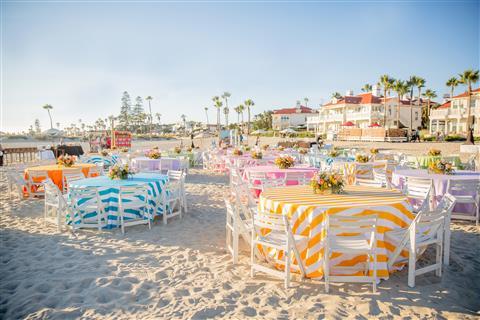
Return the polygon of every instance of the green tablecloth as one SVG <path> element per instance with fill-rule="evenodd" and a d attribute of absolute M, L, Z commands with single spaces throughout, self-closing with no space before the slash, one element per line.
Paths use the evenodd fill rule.
<path fill-rule="evenodd" d="M 452 163 L 455 167 L 460 168 L 461 168 L 461 161 L 459 157 L 457 156 L 420 156 L 416 158 L 419 164 L 420 168 L 424 168 L 422 169 L 428 168 L 429 164 L 441 159 L 444 159 Z"/>

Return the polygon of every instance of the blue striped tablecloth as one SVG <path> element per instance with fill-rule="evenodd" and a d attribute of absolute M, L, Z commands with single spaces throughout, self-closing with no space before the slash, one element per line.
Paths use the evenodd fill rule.
<path fill-rule="evenodd" d="M 83 187 L 94 187 L 98 189 L 102 201 L 105 207 L 105 211 L 107 215 L 107 228 L 118 227 L 118 198 L 119 188 L 123 186 L 146 185 L 148 189 L 150 212 L 155 214 L 151 215 L 152 220 L 155 215 L 160 215 L 163 213 L 162 194 L 165 185 L 168 180 L 167 175 L 148 173 L 140 173 L 134 175 L 130 178 L 125 180 L 113 180 L 105 176 L 79 180 L 75 181 L 70 184 L 70 188 Z M 135 210 L 127 210 L 125 217 L 127 219 L 139 216 L 139 212 Z M 91 212 L 84 216 L 88 219 L 96 220 L 97 212 Z M 80 222 L 77 214 L 72 221 L 77 224 Z M 69 224 L 73 223 L 70 218 Z"/>
<path fill-rule="evenodd" d="M 98 164 L 102 163 L 107 166 L 111 166 L 116 164 L 119 160 L 119 159 L 118 155 L 105 156 L 97 155 L 90 155 L 92 156 L 88 156 L 83 159 L 83 162 L 88 163 Z"/>

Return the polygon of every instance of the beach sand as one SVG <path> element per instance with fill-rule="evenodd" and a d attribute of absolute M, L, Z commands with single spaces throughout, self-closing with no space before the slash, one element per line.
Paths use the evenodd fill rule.
<path fill-rule="evenodd" d="M 249 248 L 243 243 L 239 264 L 233 266 L 231 257 L 225 252 L 225 213 L 223 198 L 227 191 L 225 175 L 208 174 L 201 169 L 191 169 L 187 181 L 189 212 L 181 219 L 172 219 L 167 226 L 157 221 L 150 231 L 146 226 L 129 227 L 125 236 L 118 230 L 80 230 L 74 234 L 68 231 L 59 233 L 54 225 L 45 224 L 43 220 L 43 200 L 10 200 L 6 192 L 5 176 L 1 175 L 0 188 L 1 275 L 0 288 L 0 319 L 49 319 L 104 318 L 133 319 L 230 318 L 241 319 L 251 317 L 266 319 L 338 319 L 407 318 L 472 319 L 480 317 L 480 228 L 469 223 L 452 222 L 451 264 L 444 269 L 443 278 L 436 278 L 432 272 L 418 277 L 415 289 L 407 287 L 407 270 L 393 274 L 388 280 L 380 282 L 377 294 L 372 294 L 371 285 L 351 284 L 332 284 L 329 295 L 325 293 L 323 280 L 292 281 L 292 288 L 285 290 L 282 281 L 259 274 L 252 280 L 249 273 Z M 428 250 L 421 261 L 432 261 L 433 253 Z"/>

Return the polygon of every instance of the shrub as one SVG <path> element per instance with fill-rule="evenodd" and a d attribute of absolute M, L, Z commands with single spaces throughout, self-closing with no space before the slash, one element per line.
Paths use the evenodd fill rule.
<path fill-rule="evenodd" d="M 465 141 L 466 139 L 466 137 L 459 135 L 449 135 L 445 137 L 445 141 Z"/>

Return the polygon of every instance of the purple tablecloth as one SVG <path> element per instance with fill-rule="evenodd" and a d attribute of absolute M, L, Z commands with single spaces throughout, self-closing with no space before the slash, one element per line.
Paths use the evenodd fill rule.
<path fill-rule="evenodd" d="M 438 202 L 447 191 L 448 181 L 450 180 L 465 180 L 480 179 L 480 172 L 457 170 L 453 175 L 433 174 L 424 169 L 402 169 L 400 170 L 396 170 L 392 175 L 392 185 L 396 188 L 403 189 L 407 177 L 422 178 L 427 178 L 432 179 L 434 187 L 435 199 Z M 453 211 L 464 212 L 473 212 L 473 206 L 458 204 Z M 472 192 L 462 194 L 465 195 L 470 195 L 475 196 L 477 191 L 472 190 Z"/>
<path fill-rule="evenodd" d="M 180 170 L 181 164 L 180 159 L 174 158 L 166 158 L 152 159 L 145 157 L 138 157 L 131 160 L 132 167 L 137 170 L 147 170 L 151 171 L 164 170 Z"/>

